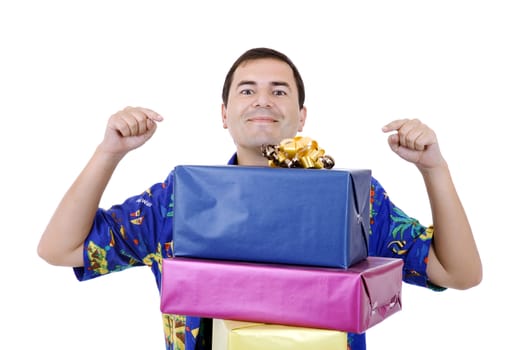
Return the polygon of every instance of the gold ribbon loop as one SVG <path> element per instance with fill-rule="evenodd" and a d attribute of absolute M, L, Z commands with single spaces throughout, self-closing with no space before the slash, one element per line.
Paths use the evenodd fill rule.
<path fill-rule="evenodd" d="M 297 136 L 295 137 L 282 140 L 279 145 L 262 145 L 261 148 L 262 153 L 269 161 L 269 166 L 274 167 L 302 168 L 322 169 L 320 168 L 331 169 L 335 164 L 334 160 L 331 156 L 325 155 L 324 149 L 318 147 L 318 143 L 314 140 L 308 137 Z"/>

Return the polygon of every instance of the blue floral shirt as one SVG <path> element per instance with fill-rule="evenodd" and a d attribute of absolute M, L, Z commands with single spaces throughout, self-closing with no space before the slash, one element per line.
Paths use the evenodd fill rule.
<path fill-rule="evenodd" d="M 160 291 L 163 258 L 173 257 L 172 225 L 173 211 L 173 192 L 174 186 L 172 172 L 163 182 L 155 184 L 141 194 L 129 198 L 121 204 L 113 206 L 107 210 L 98 209 L 92 229 L 84 244 L 84 267 L 73 268 L 77 278 L 82 281 L 87 280 L 136 266 L 148 266 L 155 276 L 157 285 Z M 410 217 L 392 203 L 386 191 L 376 179 L 371 177 L 369 256 L 376 256 L 400 258 L 404 260 L 403 281 L 408 283 L 438 290 L 444 289 L 433 285 L 428 279 L 426 273 L 427 260 L 433 233 L 432 227 L 423 226 L 415 219 Z M 179 315 L 162 314 L 163 319 L 166 350 L 188 350 L 211 349 L 211 320 Z M 356 334 L 348 333 L 348 350 L 366 350 L 365 334 Z M 236 154 L 230 159 L 229 164 L 237 164 Z"/>

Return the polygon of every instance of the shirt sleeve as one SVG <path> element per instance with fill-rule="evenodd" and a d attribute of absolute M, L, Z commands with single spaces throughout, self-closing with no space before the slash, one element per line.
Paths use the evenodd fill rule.
<path fill-rule="evenodd" d="M 435 285 L 430 282 L 426 273 L 429 250 L 432 242 L 433 232 L 433 226 L 424 226 L 417 220 L 407 215 L 399 208 L 393 204 L 384 188 L 376 179 L 372 178 L 370 202 L 370 212 L 371 228 L 369 244 L 369 254 L 372 256 L 378 256 L 400 258 L 404 260 L 403 276 L 403 280 L 410 284 L 421 286 L 436 290 L 443 290 L 446 289 Z"/>
<path fill-rule="evenodd" d="M 120 205 L 115 205 L 107 210 L 99 208 L 96 213 L 92 228 L 84 243 L 84 267 L 73 268 L 77 278 L 82 281 L 87 280 L 135 266 L 148 266 L 152 268 L 157 279 L 157 283 L 160 287 L 160 272 L 162 264 L 162 258 L 172 256 L 172 228 L 173 206 L 173 171 L 164 182 L 155 184 L 141 194 L 129 198 Z"/>

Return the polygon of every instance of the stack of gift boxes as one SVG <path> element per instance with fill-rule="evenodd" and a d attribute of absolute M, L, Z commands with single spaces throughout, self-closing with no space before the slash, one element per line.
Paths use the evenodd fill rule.
<path fill-rule="evenodd" d="M 161 291 L 161 311 L 166 313 L 209 318 L 213 319 L 213 349 L 347 349 L 346 332 L 362 333 L 401 309 L 402 260 L 368 256 L 368 248 L 371 172 L 367 170 L 322 170 L 232 166 L 199 166 L 187 165 L 174 168 L 174 258 L 164 258 Z"/>

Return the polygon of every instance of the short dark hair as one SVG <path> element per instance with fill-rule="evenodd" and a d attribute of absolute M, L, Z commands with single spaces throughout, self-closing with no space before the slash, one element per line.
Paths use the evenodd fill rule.
<path fill-rule="evenodd" d="M 285 54 L 270 48 L 261 47 L 251 49 L 242 54 L 232 65 L 225 78 L 222 93 L 222 99 L 225 106 L 226 106 L 235 70 L 244 62 L 251 60 L 270 58 L 276 59 L 284 62 L 288 64 L 292 70 L 298 90 L 298 102 L 301 109 L 303 108 L 305 97 L 305 90 L 302 78 L 297 68 L 291 60 Z"/>

